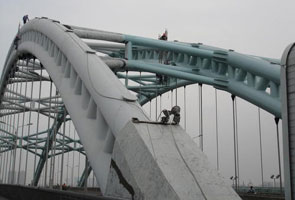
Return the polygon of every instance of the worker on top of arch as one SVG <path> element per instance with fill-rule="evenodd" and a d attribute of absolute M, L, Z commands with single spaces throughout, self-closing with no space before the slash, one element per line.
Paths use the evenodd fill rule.
<path fill-rule="evenodd" d="M 159 63 L 164 64 L 168 64 L 167 56 L 167 52 L 163 50 L 160 50 L 159 53 Z M 162 75 L 160 74 L 156 74 L 157 80 L 161 83 L 166 82 L 167 80 L 167 76 Z M 169 30 L 165 29 L 165 32 L 157 38 L 160 40 L 162 40 L 167 41 L 168 39 L 168 31 Z"/>
<path fill-rule="evenodd" d="M 167 41 L 168 39 L 168 31 L 166 28 L 165 31 L 159 38 L 159 40 L 163 40 Z"/>
<path fill-rule="evenodd" d="M 27 14 L 23 16 L 23 24 L 26 24 L 29 20 L 29 18 Z"/>

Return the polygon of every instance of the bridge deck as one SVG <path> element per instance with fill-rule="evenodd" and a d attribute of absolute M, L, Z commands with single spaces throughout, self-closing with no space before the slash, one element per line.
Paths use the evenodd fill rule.
<path fill-rule="evenodd" d="M 82 200 L 80 199 L 87 200 L 123 200 L 123 199 L 108 197 L 103 197 L 96 193 L 89 194 L 84 192 L 62 191 L 55 189 L 51 189 L 35 187 L 31 187 L 16 185 L 6 185 L 2 184 L 1 186 L 0 184 L 0 200 L 20 200 L 18 199 L 27 200 L 39 200 L 41 196 L 43 200 L 68 199 L 72 199 L 73 200 L 77 199 Z"/>

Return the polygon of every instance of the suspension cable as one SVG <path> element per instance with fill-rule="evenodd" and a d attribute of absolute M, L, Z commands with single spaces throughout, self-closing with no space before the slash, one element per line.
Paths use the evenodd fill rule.
<path fill-rule="evenodd" d="M 87 191 L 87 187 L 88 177 L 88 166 L 89 168 L 88 163 L 88 159 L 86 154 L 85 156 L 85 174 L 84 187 L 84 191 Z"/>
<path fill-rule="evenodd" d="M 280 119 L 277 117 L 275 117 L 276 130 L 277 136 L 277 143 L 278 155 L 278 159 L 279 173 L 280 177 L 279 175 L 280 183 L 280 192 L 282 192 L 282 184 L 281 165 L 280 153 L 280 149 L 279 134 L 279 130 L 278 126 L 279 122 Z"/>
<path fill-rule="evenodd" d="M 235 118 L 236 120 L 235 115 L 235 95 L 231 95 L 232 101 L 233 118 L 233 133 L 234 149 L 234 174 L 235 172 L 234 182 L 235 189 L 237 192 L 237 157 L 236 152 L 237 154 L 236 149 L 236 127 Z"/>
<path fill-rule="evenodd" d="M 13 147 L 11 143 L 10 145 L 9 157 L 8 170 L 7 183 L 10 184 L 11 182 L 11 177 L 9 172 L 11 171 L 12 163 L 13 157 L 12 159 L 13 154 L 12 149 Z M 13 98 L 14 87 L 13 82 L 12 80 L 15 72 L 15 66 L 14 66 L 11 72 L 10 85 L 10 90 L 8 90 L 13 92 L 10 92 L 10 97 Z M 12 127 L 13 129 L 12 123 L 13 119 L 12 119 L 13 117 L 11 113 L 9 116 L 9 121 L 7 125 L 8 127 L 8 133 L 12 133 L 12 137 L 13 136 Z"/>
<path fill-rule="evenodd" d="M 1 179 L 3 180 L 3 171 L 4 155 L 5 149 L 2 145 L 0 148 L 1 153 L 0 156 L 1 161 L 0 159 L 0 177 L 2 177 Z M 2 131 L 3 129 L 4 130 L 3 126 L 5 125 L 2 123 L 0 123 L 0 127 Z M 3 121 L 2 117 L 4 113 L 4 111 L 2 110 L 0 111 L 1 115 L 1 118 Z M 0 137 L 4 136 L 4 135 L 3 131 L 0 132 Z"/>
<path fill-rule="evenodd" d="M 258 106 L 258 119 L 259 129 L 259 133 L 260 149 L 260 159 L 261 171 L 261 175 L 262 187 L 264 186 L 263 171 L 263 159 L 262 155 L 263 157 L 262 150 L 262 141 L 261 126 L 261 118 L 260 113 L 260 109 Z"/>
<path fill-rule="evenodd" d="M 52 95 L 52 79 L 50 82 L 50 92 L 49 109 L 48 126 L 47 140 L 46 143 L 47 144 L 45 148 L 46 148 L 46 151 L 45 166 L 44 183 L 45 188 L 47 185 L 47 174 L 48 162 L 49 146 L 50 130 L 51 130 L 50 127 L 51 114 L 51 110 L 52 106 L 51 107 Z"/>
<path fill-rule="evenodd" d="M 74 170 L 75 156 L 74 157 L 75 150 L 73 150 L 72 155 L 73 156 L 72 163 L 72 172 L 71 177 L 72 175 L 71 180 L 71 186 L 73 187 L 74 186 L 73 183 Z M 75 145 L 75 136 L 76 132 L 75 134 L 75 128 L 74 131 L 74 147 Z"/>
<path fill-rule="evenodd" d="M 79 144 L 79 150 L 78 161 L 79 159 L 78 166 L 78 180 L 80 180 L 80 158 L 81 154 L 80 149 L 81 146 Z M 77 183 L 77 185 L 78 185 L 78 184 Z"/>
<path fill-rule="evenodd" d="M 160 113 L 162 110 L 162 94 L 160 94 Z"/>
<path fill-rule="evenodd" d="M 66 172 L 66 182 L 68 186 L 69 183 L 69 158 L 70 154 L 68 149 L 67 157 Z M 70 123 L 71 123 L 69 120 L 68 127 L 69 127 L 68 130 L 69 130 L 68 133 L 68 138 L 71 138 L 70 131 L 71 131 L 70 128 Z"/>
<path fill-rule="evenodd" d="M 157 110 L 158 104 L 158 100 L 157 102 L 158 96 L 158 91 L 156 88 L 156 92 L 155 105 L 155 121 L 157 121 L 157 117 L 158 109 Z"/>
<path fill-rule="evenodd" d="M 201 151 L 204 151 L 203 144 L 203 115 L 202 111 L 203 113 L 202 109 L 203 105 L 202 107 L 202 84 L 198 84 L 199 86 L 199 139 Z"/>
<path fill-rule="evenodd" d="M 217 162 L 216 160 L 217 166 L 217 170 L 219 170 L 219 145 L 218 130 L 218 102 L 217 89 L 215 89 L 215 115 L 216 119 L 215 117 L 216 133 L 216 156 Z"/>
<path fill-rule="evenodd" d="M 13 156 L 12 167 L 11 172 L 12 170 L 11 184 L 14 184 L 15 176 L 15 168 L 16 158 L 17 142 L 18 135 L 17 133 L 18 129 L 17 131 L 18 126 L 17 124 L 15 125 L 16 120 L 15 117 L 16 119 L 16 114 L 14 114 L 13 117 L 13 125 L 12 123 L 14 130 L 13 129 L 14 133 L 14 135 L 13 146 L 14 144 L 13 151 Z M 14 85 L 13 87 L 13 91 L 16 95 L 18 91 L 18 82 L 16 81 L 17 82 L 12 85 Z M 16 73 L 17 69 L 17 62 L 15 66 L 15 72 L 13 73 Z M 15 97 L 15 100 L 14 100 L 17 105 L 17 100 Z M 15 76 L 14 74 L 14 79 L 16 80 Z M 14 105 L 15 108 L 18 106 Z M 19 122 L 18 120 L 17 123 Z"/>
<path fill-rule="evenodd" d="M 186 130 L 187 121 L 186 120 L 186 86 L 184 86 L 184 129 Z"/>
<path fill-rule="evenodd" d="M 22 128 L 21 138 L 20 143 L 21 148 L 20 151 L 20 155 L 19 166 L 18 175 L 18 179 L 17 183 L 20 184 L 20 175 L 21 175 L 20 173 L 22 161 L 22 157 L 23 143 L 24 132 L 24 128 Z M 24 121 L 26 116 L 26 99 L 25 100 L 24 98 L 23 107 L 22 123 L 22 127 L 24 125 Z M 28 83 L 28 79 L 25 79 L 25 91 L 24 93 L 25 99 L 27 95 Z M 27 60 L 26 65 L 28 71 L 28 65 L 29 61 Z M 24 182 L 23 184 L 25 184 Z"/>
<path fill-rule="evenodd" d="M 4 183 L 8 183 L 6 182 L 7 174 L 7 166 L 9 154 L 9 150 L 10 148 L 8 142 L 7 144 L 7 148 L 6 148 L 7 150 L 5 154 L 4 170 L 3 177 Z M 6 108 L 7 112 L 6 110 L 5 122 L 5 126 L 4 130 L 7 131 L 8 131 L 8 127 L 7 125 L 9 121 L 9 114 L 8 116 L 9 110 L 7 109 Z M 8 93 L 5 93 L 5 95 L 8 99 Z M 8 134 L 4 132 L 3 136 L 4 134 L 4 136 Z M 7 85 L 7 86 L 9 90 L 9 85 Z M 9 78 L 10 80 L 10 76 L 9 74 Z"/>
<path fill-rule="evenodd" d="M 177 77 L 176 80 L 176 89 L 175 96 L 176 100 L 175 98 L 176 106 L 178 105 L 178 97 L 177 99 L 178 95 L 178 94 L 177 90 L 178 92 L 177 85 Z"/>
<path fill-rule="evenodd" d="M 34 176 L 34 180 L 38 177 L 35 177 L 36 173 L 35 174 L 36 170 L 36 164 L 37 148 L 38 136 L 39 131 L 40 115 L 41 98 L 42 86 L 42 76 L 43 78 L 42 73 L 43 73 L 42 66 L 40 63 L 40 70 L 39 87 L 38 104 L 37 119 L 36 124 L 37 122 L 36 127 L 36 140 L 35 145 L 34 166 L 34 172 L 33 170 Z"/>
<path fill-rule="evenodd" d="M 52 144 L 51 149 L 51 157 L 50 168 L 50 172 L 49 187 L 52 188 L 53 188 L 54 181 L 55 161 L 56 143 L 56 136 L 58 129 L 57 131 L 57 126 L 58 120 L 57 122 L 58 117 L 57 100 L 58 92 L 56 87 L 55 87 L 54 110 L 54 117 L 55 119 L 53 123 L 54 126 L 52 127 L 54 128 L 53 133 Z"/>
<path fill-rule="evenodd" d="M 141 97 L 141 88 L 142 78 L 141 74 L 142 72 L 140 70 L 140 75 L 139 88 L 139 94 Z"/>
<path fill-rule="evenodd" d="M 150 104 L 149 111 L 149 116 L 151 119 L 151 109 L 152 111 L 151 106 L 151 101 L 150 99 L 149 106 Z"/>
<path fill-rule="evenodd" d="M 174 104 L 173 103 L 173 97 L 174 99 L 173 94 L 173 88 L 171 91 L 171 110 Z"/>
<path fill-rule="evenodd" d="M 60 184 L 60 190 L 62 190 L 63 179 L 64 159 L 64 154 L 65 140 L 65 136 L 66 120 L 66 110 L 65 106 L 63 107 L 64 111 L 63 127 L 62 143 L 62 152 L 61 165 L 61 169 Z"/>
<path fill-rule="evenodd" d="M 33 95 L 34 83 L 34 79 L 32 76 L 31 80 L 31 84 L 30 99 L 30 105 L 29 118 L 28 131 L 27 136 L 29 139 L 30 135 L 31 125 L 32 112 L 32 108 L 33 102 L 32 103 Z M 24 181 L 26 185 L 27 173 L 28 163 L 28 159 L 29 153 L 28 155 L 29 149 L 29 145 L 30 147 L 29 141 L 27 141 L 26 150 L 26 155 L 25 170 L 25 174 Z M 33 72 L 35 68 L 35 57 L 33 60 Z"/>
<path fill-rule="evenodd" d="M 235 125 L 236 129 L 236 143 L 237 159 L 237 188 L 239 188 L 240 175 L 239 170 L 240 170 L 239 167 L 239 146 L 238 131 L 238 116 L 237 112 L 238 114 L 237 102 L 237 98 L 235 98 L 235 119 L 236 123 L 235 121 L 236 127 Z"/>

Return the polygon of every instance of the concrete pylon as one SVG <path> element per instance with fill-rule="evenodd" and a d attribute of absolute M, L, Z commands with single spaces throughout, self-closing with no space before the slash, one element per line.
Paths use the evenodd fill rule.
<path fill-rule="evenodd" d="M 121 197 L 139 200 L 143 199 L 164 200 L 179 200 L 214 199 L 218 200 L 222 199 L 231 200 L 240 198 L 235 192 L 230 185 L 226 184 L 224 180 L 221 176 L 209 163 L 207 158 L 190 137 L 180 126 L 170 125 L 159 125 L 143 123 L 137 123 L 129 122 L 120 133 L 116 139 L 113 151 L 111 165 L 111 171 L 109 175 L 107 187 L 105 195 Z"/>

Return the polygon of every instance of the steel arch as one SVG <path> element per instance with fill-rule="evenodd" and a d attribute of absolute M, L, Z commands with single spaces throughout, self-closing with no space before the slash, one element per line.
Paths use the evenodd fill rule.
<path fill-rule="evenodd" d="M 84 28 L 70 26 L 77 35 L 82 38 L 96 40 L 101 40 L 114 42 L 125 43 L 125 46 L 111 45 L 89 42 L 88 45 L 99 52 L 107 54 L 111 57 L 123 59 L 123 64 L 116 60 L 112 60 L 118 64 L 115 65 L 109 61 L 109 65 L 120 70 L 149 72 L 166 75 L 172 77 L 171 85 L 159 87 L 161 84 L 153 84 L 159 86 L 153 91 L 149 90 L 145 95 L 139 95 L 139 101 L 142 105 L 156 96 L 177 87 L 175 79 L 188 81 L 188 84 L 193 83 L 198 83 L 211 85 L 218 89 L 224 90 L 228 92 L 244 99 L 271 113 L 277 117 L 281 117 L 280 86 L 280 60 L 240 54 L 233 50 L 229 50 L 208 46 L 201 44 L 163 41 L 135 36 L 119 34 Z M 168 65 L 159 63 L 160 54 L 166 52 Z M 142 92 L 145 88 L 141 87 Z M 130 88 L 134 90 L 137 88 Z"/>

